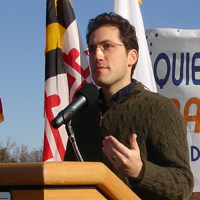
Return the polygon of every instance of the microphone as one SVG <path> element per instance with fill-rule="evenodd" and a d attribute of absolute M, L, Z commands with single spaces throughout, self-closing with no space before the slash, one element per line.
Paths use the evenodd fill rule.
<path fill-rule="evenodd" d="M 63 124 L 68 124 L 71 119 L 72 119 L 74 114 L 78 111 L 85 107 L 86 108 L 90 106 L 96 102 L 98 98 L 99 94 L 99 92 L 97 86 L 91 83 L 86 83 L 88 84 L 85 84 L 80 88 L 76 94 L 76 97 L 68 106 L 58 113 L 58 115 L 51 121 L 51 125 L 56 129 L 57 129 Z"/>

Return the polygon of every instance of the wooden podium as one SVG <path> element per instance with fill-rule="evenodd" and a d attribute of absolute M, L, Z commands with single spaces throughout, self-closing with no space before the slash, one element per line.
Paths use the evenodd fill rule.
<path fill-rule="evenodd" d="M 11 200 L 78 200 L 76 199 L 85 200 L 100 200 L 104 199 L 121 200 L 139 200 L 140 198 L 135 194 L 114 174 L 107 168 L 104 164 L 95 162 L 48 162 L 44 163 L 26 163 L 20 164 L 16 163 L 6 164 L 0 164 L 0 193 L 11 192 Z"/>

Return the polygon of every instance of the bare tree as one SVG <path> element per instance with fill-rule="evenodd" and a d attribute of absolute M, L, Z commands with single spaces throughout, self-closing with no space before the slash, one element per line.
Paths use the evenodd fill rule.
<path fill-rule="evenodd" d="M 0 144 L 0 162 L 3 163 L 8 163 L 13 162 L 13 159 L 11 155 L 11 152 L 15 146 L 16 145 L 15 142 L 12 142 L 10 137 L 8 137 L 6 147 L 3 147 L 1 142 Z"/>
<path fill-rule="evenodd" d="M 42 147 L 38 149 L 38 150 L 34 148 L 34 150 L 30 152 L 28 150 L 28 146 L 23 144 L 22 144 L 20 148 L 17 144 L 16 146 L 16 142 L 12 142 L 10 137 L 8 137 L 7 142 L 5 148 L 0 142 L 0 163 L 15 163 L 32 162 L 42 162 L 43 154 L 43 149 Z"/>
<path fill-rule="evenodd" d="M 34 148 L 34 150 L 29 153 L 31 154 L 29 154 L 31 162 L 42 162 L 43 158 L 43 148 L 40 147 L 39 150 L 38 150 Z"/>

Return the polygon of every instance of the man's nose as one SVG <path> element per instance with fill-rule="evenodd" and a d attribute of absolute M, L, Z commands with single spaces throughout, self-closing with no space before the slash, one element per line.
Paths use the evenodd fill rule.
<path fill-rule="evenodd" d="M 102 50 L 99 46 L 97 46 L 95 52 L 95 58 L 98 60 L 102 60 L 104 58 L 104 54 Z"/>

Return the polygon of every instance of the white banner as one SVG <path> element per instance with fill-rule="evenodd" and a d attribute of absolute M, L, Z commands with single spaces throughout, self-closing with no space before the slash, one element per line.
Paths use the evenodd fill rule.
<path fill-rule="evenodd" d="M 157 86 L 158 93 L 160 93 L 169 98 L 176 104 L 183 116 L 185 120 L 187 127 L 189 151 L 190 155 L 190 160 L 191 168 L 193 172 L 195 181 L 194 192 L 200 192 L 200 172 L 199 168 L 200 164 L 200 85 L 200 30 L 190 30 L 168 29 L 154 29 L 146 30 L 147 41 L 149 49 L 153 67 L 154 74 Z"/>

